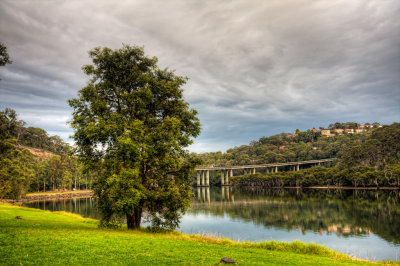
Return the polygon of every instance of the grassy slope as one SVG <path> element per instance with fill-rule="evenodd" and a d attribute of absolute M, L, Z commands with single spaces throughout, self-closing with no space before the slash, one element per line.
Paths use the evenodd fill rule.
<path fill-rule="evenodd" d="M 312 265 L 351 265 L 370 264 L 367 262 L 355 261 L 345 256 L 316 245 L 307 245 L 299 243 L 291 244 L 285 244 L 274 242 L 267 242 L 263 244 L 238 243 L 227 240 L 218 240 L 193 235 L 189 236 L 178 233 L 162 234 L 157 234 L 140 231 L 128 231 L 124 229 L 108 230 L 97 228 L 98 221 L 84 218 L 74 214 L 62 213 L 54 213 L 33 209 L 10 206 L 0 204 L 0 265 L 32 264 L 39 265 L 45 265 L 62 264 L 66 265 L 77 264 L 93 265 L 138 264 L 150 265 L 155 264 L 217 264 L 222 257 L 232 257 L 241 264 L 257 264 L 280 265 L 284 264 L 297 265 L 303 264 Z M 14 219 L 18 215 L 23 216 L 23 219 Z M 317 253 L 321 255 L 304 254 L 300 253 Z M 276 249 L 291 251 L 278 251 Z"/>

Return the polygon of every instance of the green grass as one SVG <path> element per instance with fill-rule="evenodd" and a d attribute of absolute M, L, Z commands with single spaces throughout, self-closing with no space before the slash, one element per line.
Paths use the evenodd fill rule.
<path fill-rule="evenodd" d="M 127 265 L 180 265 L 184 264 L 203 265 L 216 265 L 222 257 L 232 257 L 240 264 L 273 265 L 359 265 L 370 264 L 370 262 L 353 260 L 346 256 L 314 244 L 309 245 L 298 242 L 290 243 L 269 242 L 259 243 L 243 243 L 235 242 L 225 239 L 218 239 L 193 235 L 187 235 L 175 232 L 162 234 L 150 233 L 144 230 L 138 231 L 129 231 L 125 229 L 99 229 L 97 220 L 83 218 L 77 215 L 63 212 L 52 213 L 45 211 L 0 204 L 0 265 Z M 20 215 L 24 219 L 15 219 Z"/>

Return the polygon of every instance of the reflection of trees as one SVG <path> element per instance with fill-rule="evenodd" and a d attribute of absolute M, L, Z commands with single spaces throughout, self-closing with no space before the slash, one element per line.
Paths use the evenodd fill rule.
<path fill-rule="evenodd" d="M 76 213 L 83 216 L 83 217 L 87 217 L 95 219 L 100 219 L 100 215 L 97 206 L 97 199 L 93 198 L 75 198 L 71 199 L 64 199 L 52 200 L 29 202 L 24 204 L 24 206 L 36 208 L 53 211 L 64 211 L 69 212 Z"/>
<path fill-rule="evenodd" d="M 335 233 L 343 236 L 356 235 L 364 235 L 373 232 L 388 241 L 398 244 L 400 243 L 400 199 L 398 191 L 347 190 L 285 189 L 259 190 L 230 190 L 230 198 L 234 197 L 234 202 L 222 198 L 222 190 L 211 189 L 211 202 L 206 205 L 194 201 L 189 212 L 194 214 L 203 213 L 222 216 L 226 213 L 233 219 L 238 219 L 246 221 L 251 221 L 258 225 L 269 227 L 273 226 L 279 228 L 289 230 L 311 230 L 315 232 Z"/>

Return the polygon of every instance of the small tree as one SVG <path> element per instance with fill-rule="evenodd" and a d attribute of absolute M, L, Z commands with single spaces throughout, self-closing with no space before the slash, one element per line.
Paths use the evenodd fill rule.
<path fill-rule="evenodd" d="M 7 64 L 11 64 L 12 62 L 9 58 L 8 52 L 7 51 L 7 47 L 3 44 L 0 41 L 0 66 L 5 66 Z"/>
<path fill-rule="evenodd" d="M 95 195 L 99 197 L 99 206 L 102 212 L 102 224 L 107 225 L 122 217 L 126 216 L 128 229 L 139 228 L 143 212 L 153 226 L 173 229 L 178 225 L 181 215 L 190 204 L 191 189 L 188 185 L 190 178 L 189 174 L 195 166 L 195 162 L 184 148 L 192 143 L 192 137 L 196 137 L 200 131 L 200 124 L 196 114 L 183 99 L 182 85 L 186 83 L 186 78 L 177 75 L 166 69 L 162 70 L 157 67 L 157 58 L 146 57 L 142 48 L 135 46 L 125 46 L 120 49 L 96 48 L 89 52 L 94 64 L 84 66 L 83 71 L 91 78 L 87 86 L 80 90 L 77 98 L 69 101 L 70 106 L 74 108 L 73 117 L 71 124 L 75 131 L 74 137 L 77 147 L 77 153 L 87 169 L 94 169 L 98 172 L 93 187 Z"/>

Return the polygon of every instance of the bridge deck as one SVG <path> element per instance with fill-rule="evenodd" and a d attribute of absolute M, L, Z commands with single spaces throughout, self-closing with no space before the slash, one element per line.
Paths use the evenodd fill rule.
<path fill-rule="evenodd" d="M 228 166 L 212 167 L 214 166 L 208 167 L 198 167 L 195 169 L 196 171 L 211 170 L 223 170 L 244 169 L 263 168 L 281 166 L 290 166 L 297 165 L 312 164 L 330 162 L 331 162 L 337 159 L 335 158 L 331 158 L 327 159 L 314 160 L 304 161 L 291 162 L 281 163 L 261 164 L 256 165 L 252 165 L 232 166 Z"/>

